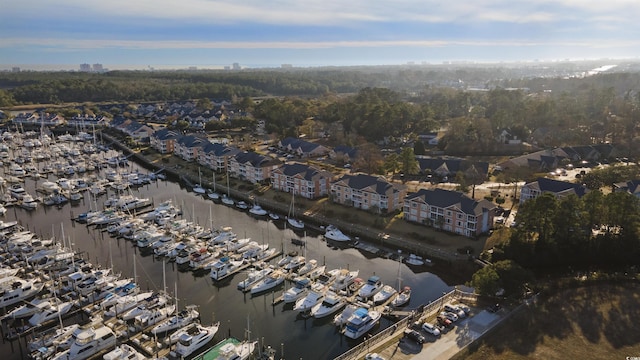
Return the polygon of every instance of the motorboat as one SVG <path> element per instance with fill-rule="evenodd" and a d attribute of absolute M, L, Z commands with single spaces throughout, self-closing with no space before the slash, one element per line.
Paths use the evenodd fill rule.
<path fill-rule="evenodd" d="M 18 183 L 13 183 L 9 188 L 9 192 L 10 194 L 14 199 L 21 200 L 26 193 L 26 191 L 22 185 Z"/>
<path fill-rule="evenodd" d="M 200 315 L 197 309 L 197 305 L 187 305 L 185 309 L 179 312 L 174 316 L 172 316 L 158 323 L 151 329 L 151 333 L 155 335 L 159 334 L 163 334 L 177 329 L 182 328 L 192 323 L 198 319 Z"/>
<path fill-rule="evenodd" d="M 211 266 L 210 277 L 214 280 L 218 281 L 234 273 L 244 265 L 244 261 L 239 261 L 233 260 L 229 257 L 222 257 L 216 262 Z"/>
<path fill-rule="evenodd" d="M 374 295 L 373 296 L 373 300 L 374 304 L 381 304 L 387 301 L 393 296 L 397 294 L 397 291 L 393 286 L 389 285 L 384 285 L 381 290 Z"/>
<path fill-rule="evenodd" d="M 70 311 L 74 304 L 73 302 L 58 302 L 54 301 L 54 303 L 49 302 L 46 306 L 39 307 L 39 311 L 35 313 L 29 318 L 28 322 L 30 326 L 35 327 L 40 326 L 51 320 L 57 319 L 57 318 L 65 315 Z"/>
<path fill-rule="evenodd" d="M 323 300 L 321 303 L 317 304 L 311 309 L 310 314 L 315 318 L 323 318 L 331 315 L 335 313 L 344 307 L 347 303 L 345 297 L 339 295 L 331 291 L 327 291 Z"/>
<path fill-rule="evenodd" d="M 331 291 L 337 292 L 346 290 L 355 280 L 359 274 L 359 270 L 340 269 L 340 271 L 336 278 L 336 279 L 330 287 Z"/>
<path fill-rule="evenodd" d="M 220 323 L 219 322 L 209 326 L 204 326 L 196 323 L 196 326 L 189 328 L 189 331 L 180 334 L 177 345 L 174 351 L 178 358 L 185 358 L 204 346 L 213 339 L 219 328 Z"/>
<path fill-rule="evenodd" d="M 258 282 L 251 287 L 250 292 L 252 295 L 261 293 L 268 290 L 272 289 L 278 286 L 284 282 L 285 278 L 285 273 L 279 270 L 275 270 L 270 274 L 263 279 Z"/>
<path fill-rule="evenodd" d="M 408 258 L 405 259 L 405 262 L 410 265 L 419 266 L 425 265 L 425 260 L 420 256 L 414 254 L 410 254 Z"/>
<path fill-rule="evenodd" d="M 318 267 L 318 263 L 316 259 L 310 259 L 310 260 L 306 262 L 303 266 L 299 267 L 296 272 L 299 276 L 303 276 L 306 275 Z"/>
<path fill-rule="evenodd" d="M 258 343 L 257 341 L 245 341 L 238 344 L 228 343 L 224 345 L 220 348 L 219 357 L 215 360 L 223 360 L 227 359 L 240 360 L 245 360 L 249 358 L 253 353 L 257 347 Z"/>
<path fill-rule="evenodd" d="M 305 297 L 297 300 L 294 306 L 293 310 L 301 312 L 305 312 L 309 311 L 316 305 L 322 302 L 324 299 L 327 289 L 324 285 L 315 283 L 312 286 L 310 290 Z"/>
<path fill-rule="evenodd" d="M 366 300 L 373 296 L 377 293 L 382 290 L 383 286 L 380 277 L 376 275 L 371 275 L 367 280 L 363 287 L 359 289 L 357 296 L 362 300 Z"/>
<path fill-rule="evenodd" d="M 43 289 L 45 284 L 37 279 L 28 279 L 14 278 L 8 287 L 0 291 L 0 308 L 5 308 L 11 306 L 36 295 Z"/>
<path fill-rule="evenodd" d="M 239 282 L 237 286 L 238 290 L 240 290 L 244 292 L 248 292 L 251 288 L 255 284 L 263 279 L 273 271 L 273 267 L 266 267 L 261 269 L 253 269 L 248 272 L 247 278 Z"/>
<path fill-rule="evenodd" d="M 271 220 L 275 221 L 280 220 L 280 216 L 276 213 L 272 212 L 269 212 L 268 215 Z"/>
<path fill-rule="evenodd" d="M 143 329 L 152 326 L 168 318 L 175 312 L 176 307 L 174 304 L 170 304 L 160 307 L 156 307 L 152 309 L 148 309 L 141 314 L 137 315 L 134 319 L 134 323 L 138 329 Z"/>
<path fill-rule="evenodd" d="M 410 301 L 411 293 L 411 289 L 409 286 L 405 286 L 391 302 L 392 307 L 401 307 L 405 305 Z"/>
<path fill-rule="evenodd" d="M 145 292 L 134 295 L 128 295 L 118 298 L 113 306 L 111 306 L 106 312 L 105 310 L 104 316 L 111 317 L 116 316 L 121 313 L 123 313 L 137 306 L 139 302 L 143 301 L 153 295 L 153 292 Z"/>
<path fill-rule="evenodd" d="M 103 360 L 143 360 L 147 358 L 144 355 L 140 353 L 131 346 L 125 343 L 118 346 L 113 350 L 103 355 Z"/>
<path fill-rule="evenodd" d="M 206 193 L 206 189 L 199 184 L 195 184 L 193 188 L 192 189 L 193 192 L 197 194 L 204 194 Z"/>
<path fill-rule="evenodd" d="M 305 277 L 306 278 L 299 278 L 295 282 L 293 286 L 285 291 L 283 295 L 283 299 L 284 303 L 293 303 L 306 295 L 311 287 L 311 280 Z"/>
<path fill-rule="evenodd" d="M 356 310 L 346 322 L 343 332 L 346 337 L 353 339 L 357 339 L 361 337 L 373 328 L 377 324 L 381 317 L 381 313 L 375 310 L 374 310 L 361 307 Z"/>
<path fill-rule="evenodd" d="M 94 356 L 102 351 L 116 346 L 116 337 L 113 331 L 107 326 L 104 325 L 96 328 L 90 328 L 83 331 L 76 335 L 75 340 L 69 349 L 57 354 L 53 359 L 58 360 L 82 360 L 90 358 Z"/>
<path fill-rule="evenodd" d="M 20 203 L 20 206 L 28 210 L 35 210 L 38 206 L 38 201 L 33 198 L 34 197 L 27 193 L 25 194 L 24 194 Z"/>
<path fill-rule="evenodd" d="M 13 319 L 17 319 L 30 317 L 44 308 L 50 305 L 50 303 L 53 299 L 51 297 L 35 299 L 19 306 L 10 311 L 5 315 L 1 318 L 2 320 Z"/>
<path fill-rule="evenodd" d="M 216 201 L 220 200 L 220 196 L 217 192 L 211 191 L 207 193 L 207 197 L 211 200 Z"/>
<path fill-rule="evenodd" d="M 125 321 L 133 319 L 140 315 L 142 315 L 156 308 L 164 306 L 168 303 L 168 297 L 163 294 L 153 294 L 152 296 L 142 301 L 135 307 L 118 315 L 118 317 Z"/>
<path fill-rule="evenodd" d="M 239 201 L 236 203 L 236 207 L 241 210 L 247 210 L 248 208 L 248 204 L 244 201 Z"/>
<path fill-rule="evenodd" d="M 326 227 L 324 237 L 330 240 L 341 242 L 344 242 L 351 241 L 351 238 L 336 227 L 332 225 L 330 225 Z"/>
<path fill-rule="evenodd" d="M 283 267 L 287 264 L 293 259 L 298 256 L 298 252 L 296 251 L 290 251 L 290 252 L 276 263 L 277 266 L 279 267 Z"/>
<path fill-rule="evenodd" d="M 50 329 L 39 334 L 31 340 L 28 343 L 27 349 L 31 352 L 35 352 L 39 349 L 51 349 L 51 356 L 56 349 L 57 345 L 64 342 L 71 337 L 74 332 L 79 328 L 79 324 L 73 324 L 63 327 Z"/>
<path fill-rule="evenodd" d="M 264 216 L 268 214 L 267 210 L 263 209 L 260 205 L 256 204 L 248 210 L 252 214 L 256 216 Z"/>
<path fill-rule="evenodd" d="M 233 199 L 226 195 L 223 195 L 221 201 L 224 204 L 228 206 L 233 206 L 235 202 L 234 201 Z"/>
<path fill-rule="evenodd" d="M 291 273 L 296 271 L 298 269 L 305 265 L 306 261 L 306 257 L 298 255 L 290 260 L 283 268 L 286 271 Z"/>
<path fill-rule="evenodd" d="M 359 307 L 358 305 L 354 304 L 351 303 L 346 306 L 343 311 L 338 314 L 335 315 L 333 320 L 332 323 L 337 326 L 340 327 L 344 326 L 353 314 Z"/>

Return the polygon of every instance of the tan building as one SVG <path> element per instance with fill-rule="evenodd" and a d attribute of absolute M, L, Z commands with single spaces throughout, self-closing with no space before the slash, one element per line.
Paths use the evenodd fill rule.
<path fill-rule="evenodd" d="M 402 209 L 407 191 L 406 186 L 389 182 L 383 178 L 364 174 L 359 174 L 355 175 L 346 175 L 331 184 L 331 193 L 332 201 L 344 205 L 366 210 L 377 207 L 382 212 L 388 212 Z"/>
<path fill-rule="evenodd" d="M 296 163 L 285 164 L 273 171 L 271 175 L 271 179 L 272 187 L 277 190 L 287 192 L 295 191 L 295 194 L 309 199 L 313 199 L 328 195 L 331 180 L 334 176 L 331 172 L 322 170 L 305 164 Z"/>

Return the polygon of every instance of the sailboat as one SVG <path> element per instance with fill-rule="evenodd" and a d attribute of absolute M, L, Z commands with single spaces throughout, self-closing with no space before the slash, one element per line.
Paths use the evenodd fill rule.
<path fill-rule="evenodd" d="M 201 186 L 202 181 L 201 176 L 201 170 L 199 167 L 199 183 L 194 186 L 192 190 L 197 194 L 203 194 L 207 191 Z"/>
<path fill-rule="evenodd" d="M 234 202 L 232 198 L 231 200 L 230 193 L 229 176 L 228 169 L 228 165 L 227 167 L 226 175 L 227 187 L 227 194 L 223 195 L 222 200 L 221 200 L 223 204 L 230 206 L 234 206 Z"/>
<path fill-rule="evenodd" d="M 292 198 L 288 216 L 287 219 L 288 224 L 295 230 L 295 229 L 300 230 L 304 229 L 304 222 L 295 218 L 295 205 L 294 201 L 295 197 L 295 189 L 292 189 Z"/>
<path fill-rule="evenodd" d="M 214 171 L 212 176 L 213 180 L 213 191 L 209 192 L 207 195 L 209 199 L 216 201 L 220 199 L 220 195 L 216 192 L 216 180 L 215 173 Z"/>
<path fill-rule="evenodd" d="M 405 305 L 409 302 L 411 295 L 411 288 L 408 286 L 403 287 L 405 288 L 400 289 L 402 281 L 400 276 L 401 270 L 401 258 L 399 259 L 398 278 L 398 293 L 396 297 L 390 302 L 393 307 L 401 307 Z"/>

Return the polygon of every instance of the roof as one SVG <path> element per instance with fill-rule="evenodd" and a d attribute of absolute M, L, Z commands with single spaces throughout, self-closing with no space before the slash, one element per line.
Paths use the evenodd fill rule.
<path fill-rule="evenodd" d="M 279 164 L 280 160 L 269 157 L 259 154 L 255 152 L 240 152 L 235 155 L 234 158 L 237 163 L 250 164 L 254 167 L 262 167 L 266 166 Z"/>
<path fill-rule="evenodd" d="M 300 149 L 304 153 L 308 153 L 313 151 L 320 147 L 325 147 L 319 144 L 313 143 L 300 139 L 288 137 L 280 141 L 281 146 L 284 147 L 290 146 L 293 149 Z"/>
<path fill-rule="evenodd" d="M 195 135 L 185 135 L 178 139 L 177 143 L 184 147 L 190 148 L 192 147 L 196 147 L 200 146 L 203 147 L 210 142 L 206 139 Z"/>
<path fill-rule="evenodd" d="M 441 208 L 449 208 L 453 207 L 467 214 L 481 215 L 485 211 L 498 207 L 488 200 L 476 200 L 469 197 L 461 192 L 442 189 L 422 189 L 417 192 L 410 194 L 405 198 L 405 201 L 410 201 L 418 199 L 422 199 L 427 204 Z"/>
<path fill-rule="evenodd" d="M 357 154 L 357 149 L 344 145 L 340 145 L 335 147 L 334 148 L 334 152 L 337 153 L 341 153 L 346 155 L 350 158 L 355 158 Z"/>
<path fill-rule="evenodd" d="M 450 174 L 454 174 L 458 172 L 464 172 L 473 167 L 479 172 L 487 175 L 489 167 L 489 162 L 472 161 L 461 159 L 426 158 L 417 158 L 418 163 L 421 171 L 429 170 L 434 171 L 438 169 L 447 170 Z"/>
<path fill-rule="evenodd" d="M 226 156 L 232 156 L 237 154 L 241 152 L 241 150 L 237 148 L 228 146 L 220 143 L 212 143 L 208 142 L 203 148 L 203 152 L 208 154 L 212 153 L 215 157 Z"/>
<path fill-rule="evenodd" d="M 299 176 L 308 181 L 311 181 L 313 178 L 315 176 L 322 173 L 322 170 L 305 164 L 299 163 L 292 163 L 290 164 L 285 164 L 280 167 L 280 171 L 285 175 L 289 177 Z"/>
<path fill-rule="evenodd" d="M 539 178 L 534 182 L 524 185 L 530 188 L 536 189 L 542 192 L 549 192 L 557 194 L 565 193 L 570 192 L 574 192 L 578 197 L 582 197 L 586 192 L 586 188 L 582 185 L 568 182 L 562 181 L 546 178 Z"/>
<path fill-rule="evenodd" d="M 336 183 L 343 182 L 346 184 L 345 185 L 353 189 L 362 190 L 369 189 L 379 194 L 387 194 L 390 189 L 393 189 L 393 191 L 397 191 L 399 189 L 391 183 L 387 181 L 383 178 L 369 175 L 365 174 L 357 174 L 355 175 L 344 175 L 343 177 L 336 181 Z"/>
<path fill-rule="evenodd" d="M 165 128 L 154 132 L 153 137 L 159 140 L 165 140 L 176 139 L 182 136 L 179 132 L 174 131 L 168 128 Z"/>

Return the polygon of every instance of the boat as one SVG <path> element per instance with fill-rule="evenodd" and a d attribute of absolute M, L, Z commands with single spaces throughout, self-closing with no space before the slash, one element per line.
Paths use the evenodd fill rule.
<path fill-rule="evenodd" d="M 121 344 L 111 351 L 103 355 L 103 360 L 143 360 L 147 357 L 140 353 L 131 346 L 127 344 Z"/>
<path fill-rule="evenodd" d="M 298 278 L 295 282 L 293 287 L 286 290 L 283 295 L 283 299 L 284 303 L 293 303 L 304 296 L 308 293 L 311 286 L 311 280 L 307 278 Z"/>
<path fill-rule="evenodd" d="M 256 216 L 263 216 L 267 215 L 268 212 L 259 205 L 258 204 L 254 204 L 249 210 L 249 214 L 250 213 Z"/>
<path fill-rule="evenodd" d="M 82 360 L 90 358 L 105 350 L 116 346 L 116 337 L 114 333 L 109 327 L 103 325 L 96 328 L 90 328 L 83 331 L 76 335 L 75 340 L 69 349 L 59 353 L 52 359 L 56 360 Z"/>
<path fill-rule="evenodd" d="M 185 309 L 179 312 L 174 316 L 168 318 L 158 323 L 151 329 L 151 333 L 155 335 L 159 334 L 163 334 L 176 329 L 182 328 L 192 323 L 198 319 L 200 315 L 197 309 L 197 305 L 188 305 Z"/>
<path fill-rule="evenodd" d="M 315 283 L 312 286 L 310 290 L 305 297 L 297 300 L 294 306 L 293 310 L 301 312 L 305 312 L 309 311 L 316 305 L 322 302 L 324 299 L 327 289 L 324 285 Z"/>
<path fill-rule="evenodd" d="M 315 318 L 323 318 L 331 315 L 335 313 L 344 307 L 347 303 L 345 297 L 339 295 L 332 291 L 327 291 L 323 300 L 321 303 L 317 304 L 311 309 L 310 314 Z"/>
<path fill-rule="evenodd" d="M 38 335 L 28 342 L 27 348 L 31 354 L 31 358 L 42 358 L 42 359 L 51 357 L 57 349 L 57 345 L 66 342 L 80 326 L 77 324 L 73 324 L 59 328 L 55 328 L 39 333 Z M 37 350 L 41 349 L 41 351 Z"/>
<path fill-rule="evenodd" d="M 306 275 L 318 267 L 318 263 L 316 259 L 311 259 L 308 261 L 302 266 L 297 269 L 296 272 L 298 276 L 302 276 Z"/>
<path fill-rule="evenodd" d="M 0 290 L 0 308 L 5 308 L 11 306 L 36 295 L 43 289 L 45 284 L 37 279 L 30 279 L 26 280 L 19 278 L 14 278 L 11 283 L 7 288 Z"/>
<path fill-rule="evenodd" d="M 292 190 L 292 199 L 289 210 L 289 213 L 287 217 L 287 223 L 295 230 L 303 230 L 305 226 L 304 222 L 300 220 L 295 218 L 295 201 L 294 203 L 295 195 L 295 190 Z"/>
<path fill-rule="evenodd" d="M 389 285 L 384 285 L 381 290 L 374 295 L 373 296 L 373 300 L 374 304 L 381 304 L 387 301 L 393 296 L 397 294 L 397 291 L 393 286 Z"/>
<path fill-rule="evenodd" d="M 258 343 L 257 341 L 245 341 L 238 344 L 228 343 L 222 346 L 219 351 L 219 356 L 214 359 L 218 360 L 245 360 L 249 358 L 253 353 L 257 347 Z"/>
<path fill-rule="evenodd" d="M 0 216 L 4 216 L 6 213 L 7 212 L 7 208 L 2 204 L 0 204 Z"/>
<path fill-rule="evenodd" d="M 30 194 L 26 193 L 25 193 L 22 198 L 20 204 L 21 207 L 28 210 L 33 210 L 37 208 L 38 206 L 38 201 L 33 198 Z"/>
<path fill-rule="evenodd" d="M 419 266 L 425 265 L 426 261 L 420 256 L 414 254 L 410 254 L 408 258 L 406 258 L 405 262 L 410 265 Z"/>
<path fill-rule="evenodd" d="M 230 193 L 229 177 L 230 178 L 228 171 L 228 164 L 227 166 L 226 176 L 227 188 L 227 194 L 224 194 L 222 197 L 221 202 L 226 205 L 229 206 L 233 206 L 234 204 L 234 200 L 231 198 Z"/>
<path fill-rule="evenodd" d="M 172 304 L 160 307 L 156 307 L 152 309 L 148 309 L 141 314 L 135 316 L 134 321 L 135 326 L 139 329 L 147 328 L 156 324 L 168 318 L 175 312 L 176 306 Z"/>
<path fill-rule="evenodd" d="M 6 315 L 2 316 L 1 320 L 13 319 L 13 320 L 17 319 L 30 317 L 44 308 L 50 305 L 50 301 L 54 299 L 51 298 L 42 298 L 38 299 L 35 299 L 29 302 L 28 301 L 21 305 L 8 312 Z"/>
<path fill-rule="evenodd" d="M 118 317 L 126 321 L 133 319 L 140 315 L 142 315 L 156 308 L 161 307 L 167 304 L 169 300 L 164 294 L 153 294 L 152 296 L 140 302 L 133 308 L 119 314 L 118 313 Z"/>
<path fill-rule="evenodd" d="M 249 291 L 251 287 L 259 281 L 263 279 L 273 271 L 273 267 L 267 267 L 260 269 L 253 269 L 247 273 L 247 278 L 238 283 L 237 288 L 241 291 L 245 292 Z"/>
<path fill-rule="evenodd" d="M 338 314 L 335 315 L 333 320 L 332 323 L 337 326 L 340 327 L 344 326 L 347 322 L 351 316 L 359 307 L 358 305 L 351 303 L 345 307 L 343 311 Z"/>
<path fill-rule="evenodd" d="M 201 186 L 202 181 L 201 178 L 201 172 L 200 168 L 198 169 L 199 173 L 199 183 L 195 185 L 192 189 L 194 193 L 199 194 L 204 194 L 206 193 L 206 189 Z"/>
<path fill-rule="evenodd" d="M 294 257 L 289 261 L 289 262 L 282 267 L 283 270 L 287 272 L 292 273 L 296 271 L 300 268 L 305 265 L 307 259 L 303 256 L 299 255 Z"/>
<path fill-rule="evenodd" d="M 176 347 L 173 353 L 179 358 L 184 358 L 192 354 L 199 349 L 205 346 L 208 342 L 212 340 L 219 328 L 220 323 L 218 322 L 210 326 L 205 326 L 198 324 L 187 329 L 187 331 L 180 333 Z"/>
<path fill-rule="evenodd" d="M 114 304 L 106 311 L 105 310 L 104 316 L 108 317 L 112 317 L 125 312 L 137 306 L 139 302 L 143 301 L 153 295 L 153 292 L 146 292 L 133 295 L 128 295 L 117 298 Z"/>
<path fill-rule="evenodd" d="M 218 281 L 234 273 L 244 265 L 244 261 L 239 261 L 233 260 L 229 257 L 222 257 L 216 262 L 211 266 L 210 277 L 214 280 Z"/>
<path fill-rule="evenodd" d="M 391 302 L 392 307 L 401 307 L 405 305 L 410 301 L 411 293 L 411 289 L 409 286 L 405 286 Z"/>
<path fill-rule="evenodd" d="M 251 287 L 250 292 L 253 295 L 258 294 L 276 287 L 283 283 L 285 279 L 285 273 L 279 270 L 275 270 L 270 274 L 263 279 L 258 282 Z"/>
<path fill-rule="evenodd" d="M 28 322 L 30 326 L 35 327 L 43 325 L 49 321 L 65 315 L 70 311 L 74 304 L 73 302 L 61 302 L 54 304 L 48 302 L 46 306 L 39 307 L 39 311 L 35 313 L 29 318 Z"/>
<path fill-rule="evenodd" d="M 280 216 L 277 214 L 273 212 L 269 212 L 268 215 L 271 220 L 274 221 L 280 220 Z"/>
<path fill-rule="evenodd" d="M 365 284 L 358 292 L 357 296 L 362 300 L 366 300 L 373 296 L 377 293 L 382 290 L 383 286 L 379 276 L 375 275 L 371 275 L 367 280 Z"/>
<path fill-rule="evenodd" d="M 381 318 L 381 313 L 375 310 L 368 309 L 363 307 L 356 309 L 347 321 L 344 328 L 343 332 L 346 337 L 353 339 L 357 339 L 361 337 L 373 328 Z"/>
<path fill-rule="evenodd" d="M 331 283 L 330 289 L 335 292 L 345 291 L 355 280 L 359 274 L 359 270 L 355 270 L 351 271 L 347 269 L 341 269 L 335 280 L 332 285 Z"/>
<path fill-rule="evenodd" d="M 276 263 L 276 266 L 279 267 L 283 267 L 290 262 L 291 262 L 291 260 L 298 256 L 298 252 L 296 251 L 290 251 L 290 252 Z"/>
<path fill-rule="evenodd" d="M 9 192 L 10 194 L 14 199 L 21 200 L 26 193 L 25 189 L 22 185 L 18 183 L 13 183 L 9 188 Z"/>
<path fill-rule="evenodd" d="M 207 197 L 212 200 L 214 201 L 218 201 L 220 199 L 220 195 L 216 192 L 216 181 L 215 172 L 212 173 L 213 189 L 207 193 Z"/>
<path fill-rule="evenodd" d="M 332 225 L 330 225 L 326 227 L 324 237 L 330 240 L 341 242 L 346 242 L 351 241 L 351 238 L 345 234 L 340 230 L 336 227 Z"/>

